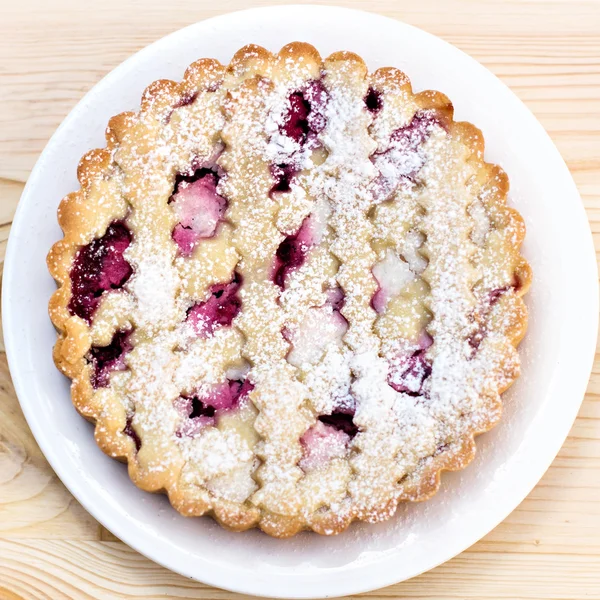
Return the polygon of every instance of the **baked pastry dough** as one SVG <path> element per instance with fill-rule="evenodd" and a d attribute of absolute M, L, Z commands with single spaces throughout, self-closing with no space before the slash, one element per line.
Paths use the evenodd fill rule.
<path fill-rule="evenodd" d="M 175 509 L 187 516 L 210 515 L 232 530 L 257 526 L 272 536 L 285 537 L 307 528 L 323 534 L 340 533 L 354 518 L 374 522 L 391 517 L 400 501 L 424 500 L 438 489 L 441 471 L 465 468 L 475 453 L 474 436 L 491 428 L 501 417 L 501 395 L 520 373 L 516 346 L 526 331 L 526 310 L 522 298 L 531 281 L 530 268 L 518 251 L 526 231 L 520 214 L 505 205 L 509 179 L 499 167 L 483 162 L 483 136 L 472 124 L 454 121 L 451 102 L 440 92 L 413 93 L 407 76 L 393 67 L 369 73 L 361 57 L 342 51 L 323 59 L 309 44 L 291 43 L 275 55 L 256 45 L 242 48 L 227 67 L 207 58 L 190 65 L 182 82 L 156 81 L 143 93 L 140 112 L 113 116 L 106 131 L 107 147 L 84 155 L 77 172 L 82 188 L 64 198 L 57 213 L 64 236 L 50 251 L 47 266 L 60 287 L 50 301 L 50 316 L 59 333 L 53 357 L 60 370 L 72 380 L 72 401 L 79 412 L 95 424 L 95 439 L 106 454 L 127 462 L 132 481 L 143 490 L 166 492 Z"/>

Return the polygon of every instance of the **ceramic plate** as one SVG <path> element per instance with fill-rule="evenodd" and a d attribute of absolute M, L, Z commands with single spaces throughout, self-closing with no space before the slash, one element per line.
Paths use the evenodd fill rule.
<path fill-rule="evenodd" d="M 11 373 L 25 416 L 45 456 L 69 490 L 94 517 L 125 542 L 153 560 L 188 577 L 229 590 L 279 598 L 310 598 L 355 594 L 405 580 L 446 561 L 476 542 L 507 516 L 536 484 L 562 445 L 580 405 L 590 373 L 596 340 L 598 305 L 595 256 L 589 228 L 578 192 L 560 155 L 539 123 L 509 89 L 477 62 L 444 41 L 408 25 L 377 15 L 342 8 L 307 6 L 282 6 L 238 12 L 210 19 L 177 32 L 140 51 L 103 79 L 71 112 L 49 142 L 31 174 L 15 216 L 5 263 L 3 293 L 4 332 Z M 55 368 L 50 355 L 56 334 L 47 316 L 47 302 L 55 287 L 44 265 L 48 249 L 61 235 L 56 219 L 56 209 L 63 195 L 78 188 L 75 166 L 86 150 L 104 145 L 104 130 L 110 115 L 137 108 L 142 90 L 158 78 L 180 79 L 187 65 L 200 57 L 215 57 L 226 63 L 240 46 L 253 41 L 274 51 L 293 40 L 310 41 L 325 56 L 336 50 L 353 50 L 363 57 L 371 70 L 390 64 L 407 72 L 416 90 L 431 88 L 447 93 L 456 107 L 456 119 L 468 120 L 482 129 L 486 140 L 486 160 L 499 163 L 511 177 L 510 201 L 523 214 L 529 231 L 522 251 L 533 267 L 534 281 L 527 302 L 530 313 L 530 328 L 521 349 L 523 375 L 505 396 L 505 417 L 493 431 L 478 438 L 478 457 L 465 471 L 444 475 L 440 492 L 427 503 L 401 505 L 394 520 L 376 525 L 358 524 L 336 538 L 303 533 L 290 540 L 274 540 L 257 531 L 230 533 L 208 519 L 185 519 L 171 509 L 165 497 L 139 491 L 129 480 L 125 466 L 103 455 L 94 442 L 92 426 L 77 414 L 70 402 L 68 381 Z"/>

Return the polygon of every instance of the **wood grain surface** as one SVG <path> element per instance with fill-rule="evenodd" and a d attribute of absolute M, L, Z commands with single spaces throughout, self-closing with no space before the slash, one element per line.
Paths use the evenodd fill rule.
<path fill-rule="evenodd" d="M 27 177 L 46 141 L 76 102 L 105 74 L 138 49 L 179 27 L 231 10 L 277 3 L 246 0 L 102 0 L 0 0 L 0 261 L 3 257 L 11 219 Z M 483 2 L 474 0 L 329 0 L 328 3 L 372 10 L 414 24 L 449 41 L 478 59 L 511 87 L 545 126 L 568 164 L 586 206 L 598 253 L 600 246 L 600 0 L 492 0 Z M 17 402 L 1 346 L 0 365 L 0 599 L 176 598 L 224 599 L 238 596 L 189 581 L 148 561 L 103 529 L 69 494 L 48 465 L 30 433 Z M 600 364 L 598 354 L 586 397 L 569 438 L 548 472 L 522 505 L 489 535 L 458 557 L 420 577 L 367 595 L 372 598 L 469 599 L 527 599 L 600 600 Z"/>

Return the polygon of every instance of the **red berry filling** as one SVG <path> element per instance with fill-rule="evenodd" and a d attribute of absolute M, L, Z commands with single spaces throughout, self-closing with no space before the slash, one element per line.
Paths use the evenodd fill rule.
<path fill-rule="evenodd" d="M 415 397 L 422 395 L 423 382 L 431 375 L 431 365 L 425 356 L 425 350 L 418 350 L 410 356 L 399 360 L 394 371 L 388 376 L 388 384 L 398 392 L 402 392 Z"/>
<path fill-rule="evenodd" d="M 506 292 L 511 289 L 515 289 L 514 285 L 506 286 L 492 290 L 487 294 L 487 298 L 484 299 L 483 306 L 480 310 L 483 318 L 488 316 L 493 307 Z M 484 325 L 480 327 L 469 337 L 468 342 L 474 353 L 478 350 L 481 343 L 487 334 L 487 329 Z"/>
<path fill-rule="evenodd" d="M 351 439 L 355 437 L 358 432 L 358 427 L 354 424 L 353 419 L 354 413 L 338 412 L 334 412 L 330 415 L 321 415 L 318 420 L 338 431 L 343 431 Z"/>
<path fill-rule="evenodd" d="M 95 389 L 108 386 L 110 381 L 110 373 L 114 371 L 121 371 L 127 369 L 124 359 L 126 355 L 133 347 L 129 340 L 132 330 L 116 331 L 108 346 L 92 346 L 89 352 L 89 359 L 93 366 L 93 373 L 91 379 L 92 385 Z"/>
<path fill-rule="evenodd" d="M 207 392 L 190 396 L 180 396 L 174 403 L 175 407 L 182 416 L 186 417 L 176 433 L 177 437 L 187 436 L 194 437 L 204 426 L 214 426 L 220 414 L 227 411 L 235 409 L 246 396 L 254 389 L 254 385 L 247 379 L 243 380 L 229 380 L 224 383 L 213 385 Z"/>
<path fill-rule="evenodd" d="M 184 95 L 172 106 L 172 108 L 166 117 L 166 122 L 167 124 L 170 120 L 174 111 L 179 108 L 187 106 L 191 104 L 197 99 L 198 93 L 192 93 Z"/>
<path fill-rule="evenodd" d="M 127 416 L 125 429 L 123 429 L 123 433 L 128 436 L 134 441 L 136 449 L 139 453 L 140 447 L 141 449 L 142 444 L 141 440 L 134 429 L 132 424 L 133 416 L 132 414 Z"/>
<path fill-rule="evenodd" d="M 280 288 L 285 289 L 285 281 L 288 274 L 304 264 L 308 252 L 315 242 L 313 232 L 312 214 L 304 219 L 304 220 L 299 230 L 294 234 L 286 237 L 281 243 L 277 250 L 273 270 L 273 280 Z"/>
<path fill-rule="evenodd" d="M 275 183 L 271 189 L 271 193 L 276 192 L 289 192 L 291 189 L 290 185 L 293 177 L 297 171 L 293 165 L 285 164 L 271 165 L 271 173 L 275 181 Z"/>
<path fill-rule="evenodd" d="M 242 303 L 239 293 L 242 283 L 242 276 L 236 272 L 231 282 L 213 285 L 210 289 L 210 296 L 208 300 L 193 305 L 187 312 L 187 317 L 186 321 L 192 325 L 195 334 L 200 337 L 208 337 L 219 327 L 228 327 L 240 311 Z"/>
<path fill-rule="evenodd" d="M 198 95 L 198 92 L 195 92 L 184 95 L 175 103 L 173 107 L 174 109 L 184 107 L 192 104 L 196 99 Z"/>
<path fill-rule="evenodd" d="M 432 111 L 417 111 L 409 124 L 394 131 L 391 136 L 391 140 L 397 144 L 401 148 L 407 151 L 415 150 L 430 136 L 433 126 L 440 125 L 440 121 Z"/>
<path fill-rule="evenodd" d="M 341 287 L 335 287 L 327 290 L 326 293 L 327 297 L 326 304 L 332 307 L 333 311 L 339 313 L 342 309 L 345 303 L 345 293 Z"/>
<path fill-rule="evenodd" d="M 412 182 L 424 164 L 426 159 L 424 155 L 420 150 L 420 146 L 427 140 L 433 130 L 434 126 L 442 126 L 441 122 L 434 111 L 418 111 L 409 124 L 394 131 L 390 138 L 390 145 L 386 150 L 375 153 L 372 158 L 373 162 L 381 173 L 374 183 L 375 196 L 378 201 L 384 201 L 393 193 L 402 182 Z"/>
<path fill-rule="evenodd" d="M 349 426 L 347 418 L 337 419 L 330 415 L 334 424 L 327 424 L 321 416 L 314 425 L 306 431 L 300 439 L 303 452 L 299 465 L 303 470 L 308 471 L 315 469 L 324 465 L 334 458 L 341 458 L 346 455 L 349 443 L 358 430 L 353 424 Z M 343 429 L 349 429 L 350 434 Z"/>
<path fill-rule="evenodd" d="M 131 233 L 123 221 L 116 221 L 111 224 L 102 237 L 94 240 L 79 250 L 75 256 L 70 274 L 71 282 L 71 298 L 68 305 L 70 313 L 78 316 L 90 323 L 95 312 L 100 302 L 100 298 L 104 292 L 122 287 L 132 275 L 132 268 L 123 256 L 131 241 Z"/>
<path fill-rule="evenodd" d="M 426 355 L 428 348 L 432 345 L 433 341 L 431 337 L 424 332 L 419 341 L 419 348 L 410 354 L 406 355 L 402 355 L 391 361 L 388 377 L 388 384 L 396 391 L 416 397 L 423 395 L 423 386 L 426 380 L 430 377 L 432 370 L 431 362 Z"/>
<path fill-rule="evenodd" d="M 283 125 L 282 126 L 283 133 L 297 142 L 301 144 L 305 143 L 309 131 L 308 116 L 311 108 L 309 103 L 304 97 L 303 92 L 295 92 L 289 96 L 289 108 Z"/>
<path fill-rule="evenodd" d="M 281 134 L 285 135 L 293 140 L 301 146 L 315 147 L 318 145 L 317 136 L 326 126 L 326 107 L 328 100 L 328 94 L 320 80 L 313 80 L 302 89 L 291 94 L 288 99 L 289 107 L 279 128 Z M 271 192 L 289 192 L 291 182 L 298 169 L 295 164 L 278 164 L 272 166 L 271 171 L 275 182 Z"/>
<path fill-rule="evenodd" d="M 304 89 L 293 93 L 289 97 L 289 107 L 280 131 L 298 143 L 303 145 L 323 130 L 326 124 L 325 110 L 328 99 L 328 94 L 320 80 L 313 80 L 306 85 Z"/>
<path fill-rule="evenodd" d="M 179 220 L 172 233 L 173 240 L 178 244 L 181 255 L 190 256 L 199 241 L 214 236 L 218 225 L 223 219 L 227 206 L 227 200 L 216 192 L 219 177 L 215 172 L 201 167 L 191 176 L 178 176 L 174 193 L 169 201 Z"/>
<path fill-rule="evenodd" d="M 370 87 L 365 98 L 365 104 L 369 112 L 376 113 L 380 111 L 383 105 L 382 97 L 380 92 L 371 87 Z"/>

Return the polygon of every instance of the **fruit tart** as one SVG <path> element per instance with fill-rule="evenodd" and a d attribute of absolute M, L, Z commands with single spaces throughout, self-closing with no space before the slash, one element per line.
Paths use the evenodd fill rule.
<path fill-rule="evenodd" d="M 518 250 L 526 232 L 521 216 L 506 204 L 508 177 L 499 167 L 485 162 L 482 133 L 470 123 L 454 121 L 451 101 L 438 91 L 413 92 L 407 75 L 392 67 L 370 72 L 357 54 L 339 51 L 324 59 L 307 43 L 291 43 L 275 54 L 253 44 L 238 51 L 228 66 L 205 58 L 189 66 L 182 81 L 156 80 L 142 95 L 140 110 L 113 116 L 106 131 L 106 148 L 87 152 L 77 168 L 81 188 L 61 201 L 58 217 L 64 236 L 49 252 L 48 267 L 59 286 L 48 307 L 59 336 L 53 353 L 57 367 L 72 380 L 72 400 L 77 410 L 95 425 L 95 440 L 106 454 L 127 463 L 131 480 L 143 490 L 166 493 L 173 507 L 185 516 L 210 515 L 228 529 L 243 530 L 256 526 L 272 536 L 286 537 L 306 528 L 322 534 L 339 533 L 355 519 L 373 522 L 391 518 L 400 502 L 425 500 L 439 488 L 441 471 L 462 469 L 474 458 L 475 436 L 492 428 L 501 417 L 502 395 L 519 374 L 518 344 L 526 330 L 526 309 L 522 298 L 530 285 L 530 268 Z"/>

